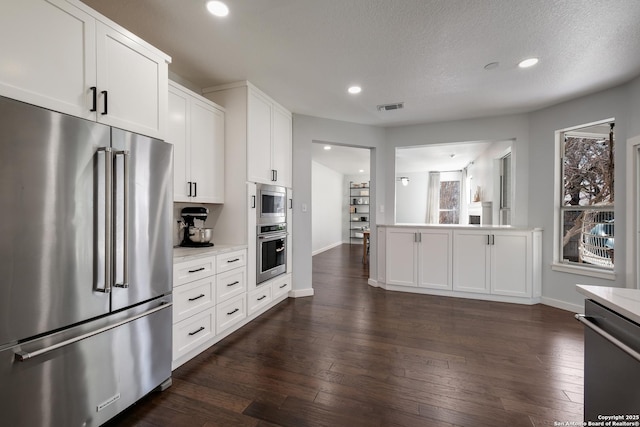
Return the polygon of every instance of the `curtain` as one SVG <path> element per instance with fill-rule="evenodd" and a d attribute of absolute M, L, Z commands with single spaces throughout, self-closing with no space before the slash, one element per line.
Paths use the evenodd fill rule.
<path fill-rule="evenodd" d="M 431 224 L 439 224 L 439 208 L 440 200 L 439 202 L 440 184 L 440 172 L 429 172 L 428 188 L 427 199 L 427 214 L 426 223 Z"/>

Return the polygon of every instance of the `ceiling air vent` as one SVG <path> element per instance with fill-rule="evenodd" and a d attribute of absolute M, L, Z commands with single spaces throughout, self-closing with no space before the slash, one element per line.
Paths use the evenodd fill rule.
<path fill-rule="evenodd" d="M 382 105 L 378 105 L 377 108 L 378 111 L 388 111 L 402 109 L 404 108 L 404 103 L 402 102 L 398 102 L 400 103 L 395 103 Z"/>

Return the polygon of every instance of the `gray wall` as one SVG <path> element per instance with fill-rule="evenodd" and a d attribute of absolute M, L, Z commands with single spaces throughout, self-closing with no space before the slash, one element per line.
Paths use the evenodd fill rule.
<path fill-rule="evenodd" d="M 626 262 L 625 257 L 616 255 L 615 266 L 617 276 L 615 281 L 565 273 L 551 270 L 551 265 L 553 260 L 554 190 L 555 131 L 573 126 L 615 117 L 616 150 L 615 155 L 616 168 L 615 175 L 615 233 L 616 249 L 620 248 L 619 255 L 623 255 L 626 244 L 626 166 L 625 157 L 627 133 L 630 118 L 633 112 L 629 110 L 629 92 L 627 86 L 623 86 L 570 101 L 535 112 L 530 115 L 531 131 L 530 170 L 533 171 L 529 184 L 529 197 L 536 202 L 530 204 L 530 224 L 543 227 L 542 294 L 547 303 L 561 302 L 582 306 L 583 297 L 575 291 L 575 283 L 624 287 Z M 639 117 L 640 110 L 635 110 L 635 116 Z"/>
<path fill-rule="evenodd" d="M 296 114 L 293 114 L 293 180 L 294 202 L 293 240 L 294 290 L 303 290 L 312 288 L 312 222 L 311 195 L 312 181 L 311 177 L 312 141 L 366 148 L 371 148 L 371 191 L 370 204 L 377 209 L 371 209 L 373 220 L 384 224 L 386 214 L 380 212 L 380 205 L 386 200 L 384 178 L 376 180 L 377 175 L 386 177 L 385 164 L 379 153 L 385 147 L 385 130 L 381 128 Z M 372 233 L 371 246 L 372 255 L 370 265 L 371 276 L 375 278 L 375 248 L 376 243 L 375 234 Z M 307 211 L 303 212 L 303 205 L 307 206 Z M 314 214 L 322 215 L 321 211 Z"/>
<path fill-rule="evenodd" d="M 317 215 L 312 215 L 312 254 L 318 253 L 342 243 L 342 220 L 344 207 L 343 186 L 344 175 L 319 163 L 312 161 L 312 211 L 321 213 Z"/>
<path fill-rule="evenodd" d="M 394 223 L 395 187 L 395 147 L 453 142 L 513 140 L 513 158 L 515 165 L 514 185 L 516 190 L 515 209 L 513 213 L 513 226 L 543 227 L 543 257 L 542 261 L 543 299 L 547 304 L 578 309 L 582 306 L 583 297 L 574 290 L 577 283 L 625 287 L 626 256 L 616 256 L 616 280 L 609 280 L 555 271 L 550 268 L 553 259 L 555 131 L 577 125 L 614 117 L 616 121 L 616 247 L 624 251 L 627 245 L 626 214 L 626 139 L 640 135 L 640 77 L 633 82 L 529 113 L 486 118 L 386 128 L 360 125 L 299 115 L 294 115 L 294 188 L 297 200 L 295 204 L 294 242 L 295 288 L 302 289 L 311 287 L 311 212 L 300 213 L 301 202 L 310 205 L 311 177 L 311 144 L 313 140 L 375 148 L 372 152 L 372 203 L 376 208 L 376 224 Z M 375 233 L 372 233 L 371 264 L 371 277 L 375 277 L 376 259 Z M 382 205 L 386 213 L 379 213 Z"/>

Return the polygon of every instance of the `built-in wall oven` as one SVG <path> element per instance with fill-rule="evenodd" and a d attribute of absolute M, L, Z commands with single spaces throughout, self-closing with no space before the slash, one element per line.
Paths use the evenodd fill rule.
<path fill-rule="evenodd" d="M 275 224 L 263 224 L 257 226 L 258 233 L 256 241 L 257 249 L 256 253 L 257 265 L 257 274 L 256 283 L 259 284 L 286 272 L 287 246 L 287 227 L 286 223 L 277 223 Z"/>
<path fill-rule="evenodd" d="M 285 187 L 262 184 L 257 184 L 257 202 L 256 206 L 257 210 L 257 224 L 262 225 L 277 224 L 286 222 L 286 189 Z"/>

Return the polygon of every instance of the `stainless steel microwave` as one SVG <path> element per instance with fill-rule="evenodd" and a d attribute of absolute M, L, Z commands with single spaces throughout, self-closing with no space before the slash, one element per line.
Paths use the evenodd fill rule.
<path fill-rule="evenodd" d="M 258 224 L 269 224 L 282 223 L 286 222 L 286 189 L 285 187 L 262 184 L 257 184 L 257 202 L 256 207 Z"/>

